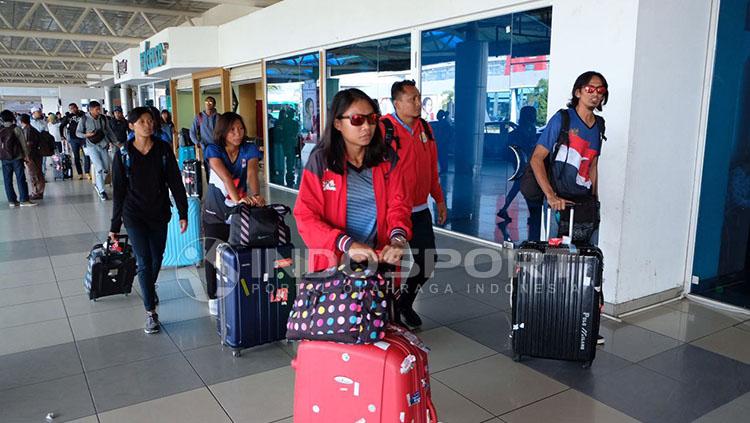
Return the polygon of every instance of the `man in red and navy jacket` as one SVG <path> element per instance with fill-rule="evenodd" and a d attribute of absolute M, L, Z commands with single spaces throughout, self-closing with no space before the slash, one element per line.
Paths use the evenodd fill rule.
<path fill-rule="evenodd" d="M 422 103 L 420 93 L 413 80 L 405 80 L 394 83 L 391 89 L 391 98 L 396 112 L 382 117 L 381 128 L 385 139 L 396 151 L 399 157 L 398 167 L 400 167 L 412 213 L 411 217 L 413 234 L 409 243 L 418 272 L 412 275 L 403 286 L 397 307 L 402 323 L 412 328 L 421 326 L 421 319 L 412 307 L 420 288 L 431 275 L 434 268 L 435 240 L 432 224 L 432 216 L 428 204 L 428 196 L 432 196 L 437 205 L 438 216 L 437 221 L 441 226 L 447 220 L 447 208 L 439 181 L 437 149 L 432 130 L 428 123 L 421 118 Z"/>

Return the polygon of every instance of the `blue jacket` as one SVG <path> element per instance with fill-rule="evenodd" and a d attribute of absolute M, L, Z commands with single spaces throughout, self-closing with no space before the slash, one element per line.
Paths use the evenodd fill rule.
<path fill-rule="evenodd" d="M 210 116 L 203 111 L 202 110 L 195 118 L 192 126 L 190 130 L 190 137 L 193 143 L 201 145 L 202 147 L 207 144 L 214 143 L 213 136 L 214 129 L 218 118 L 218 113 L 216 112 Z"/>

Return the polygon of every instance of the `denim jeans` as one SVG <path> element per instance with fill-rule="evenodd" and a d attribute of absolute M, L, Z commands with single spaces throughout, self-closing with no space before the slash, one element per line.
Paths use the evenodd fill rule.
<path fill-rule="evenodd" d="M 88 141 L 86 151 L 91 160 L 95 171 L 95 185 L 99 193 L 103 192 L 104 190 L 106 176 L 109 172 L 110 166 L 110 157 L 106 146 L 109 145 L 105 142 L 99 143 L 103 146 L 93 144 Z"/>
<path fill-rule="evenodd" d="M 90 169 L 90 161 L 86 158 L 84 158 L 84 165 L 82 168 L 81 161 L 81 156 L 80 152 L 86 145 L 86 141 L 83 139 L 70 137 L 68 140 L 73 153 L 73 160 L 75 164 L 76 170 L 79 175 L 83 175 L 85 170 L 85 173 L 89 173 Z"/>
<path fill-rule="evenodd" d="M 27 183 L 24 170 L 24 159 L 17 159 L 15 160 L 2 160 L 2 170 L 5 189 L 7 198 L 10 203 L 15 203 L 19 201 L 13 186 L 13 175 L 15 174 L 17 184 L 20 197 L 20 202 L 25 202 L 29 200 L 28 186 Z"/>
<path fill-rule="evenodd" d="M 140 284 L 144 307 L 146 311 L 154 311 L 156 306 L 155 303 L 155 297 L 156 291 L 155 286 L 161 267 L 162 260 L 166 245 L 167 233 L 167 223 L 159 225 L 136 221 L 129 219 L 124 223 L 137 261 L 137 272 Z"/>

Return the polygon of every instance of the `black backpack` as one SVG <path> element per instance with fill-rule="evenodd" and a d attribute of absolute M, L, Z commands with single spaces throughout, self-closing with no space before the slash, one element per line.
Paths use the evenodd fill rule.
<path fill-rule="evenodd" d="M 553 149 L 547 157 L 545 163 L 545 169 L 547 173 L 548 180 L 554 190 L 556 190 L 554 180 L 552 173 L 552 164 L 562 145 L 569 145 L 570 117 L 568 113 L 568 109 L 561 109 L 557 112 L 561 118 L 561 129 Z M 544 193 L 538 184 L 530 163 L 521 179 L 520 186 L 521 193 L 527 201 L 541 203 L 546 199 Z M 605 135 L 605 122 L 603 117 L 595 115 L 596 120 L 596 124 L 599 129 L 600 139 L 603 141 L 607 139 Z"/>
<path fill-rule="evenodd" d="M 13 160 L 22 155 L 22 148 L 19 140 L 15 133 L 15 129 L 14 125 L 9 127 L 4 127 L 0 129 L 0 160 Z"/>
<path fill-rule="evenodd" d="M 41 156 L 45 157 L 49 157 L 55 154 L 55 140 L 54 136 L 47 131 L 43 131 L 39 133 L 39 143 L 38 150 Z"/>

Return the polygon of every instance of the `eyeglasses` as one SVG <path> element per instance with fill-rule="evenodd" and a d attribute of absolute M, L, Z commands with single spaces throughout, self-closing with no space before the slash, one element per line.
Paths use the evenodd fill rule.
<path fill-rule="evenodd" d="M 351 124 L 354 126 L 359 126 L 363 125 L 366 121 L 371 125 L 377 124 L 381 116 L 376 113 L 366 115 L 364 114 L 355 114 L 347 116 L 342 115 L 337 118 L 339 119 L 349 119 Z"/>
<path fill-rule="evenodd" d="M 604 86 L 599 86 L 587 85 L 583 87 L 584 91 L 589 94 L 592 94 L 596 92 L 598 94 L 603 95 L 607 93 L 607 88 Z"/>

